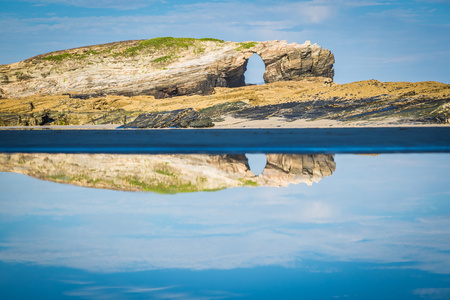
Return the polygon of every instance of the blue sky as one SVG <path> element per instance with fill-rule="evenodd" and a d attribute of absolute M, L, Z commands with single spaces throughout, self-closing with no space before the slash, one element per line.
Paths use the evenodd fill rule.
<path fill-rule="evenodd" d="M 335 81 L 339 83 L 370 79 L 377 79 L 381 81 L 421 81 L 432 80 L 450 83 L 450 0 L 415 0 L 410 1 L 386 0 L 335 0 L 279 1 L 257 0 L 237 1 L 219 0 L 215 1 L 127 0 L 0 0 L 0 64 L 6 64 L 19 61 L 38 54 L 75 47 L 123 40 L 151 38 L 161 36 L 190 37 L 212 37 L 235 41 L 258 40 L 284 40 L 301 43 L 308 39 L 335 53 Z"/>

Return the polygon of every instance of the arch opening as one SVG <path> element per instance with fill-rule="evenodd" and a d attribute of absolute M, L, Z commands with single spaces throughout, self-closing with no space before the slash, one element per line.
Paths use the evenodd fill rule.
<path fill-rule="evenodd" d="M 263 76 L 263 75 L 265 71 L 265 65 L 262 59 L 259 55 L 255 53 L 247 60 L 246 69 L 244 73 L 245 83 L 247 85 L 255 85 L 264 84 L 265 82 Z"/>

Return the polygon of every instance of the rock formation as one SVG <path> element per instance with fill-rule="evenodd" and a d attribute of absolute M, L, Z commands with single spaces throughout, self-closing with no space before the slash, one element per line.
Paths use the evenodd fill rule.
<path fill-rule="evenodd" d="M 293 184 L 304 183 L 310 185 L 314 182 L 319 182 L 323 177 L 330 176 L 335 170 L 334 155 L 317 155 L 267 154 L 267 166 L 260 175 L 256 176 L 251 172 L 245 155 L 120 155 L 98 154 L 0 154 L 0 172 L 14 172 L 28 175 L 40 179 L 89 187 L 131 191 L 150 191 L 160 193 L 172 193 L 206 191 L 211 191 L 242 186 L 269 186 L 278 187 Z"/>
<path fill-rule="evenodd" d="M 245 85 L 244 73 L 246 69 L 248 59 L 254 54 L 260 55 L 265 64 L 264 79 L 266 83 L 290 80 L 300 80 L 311 77 L 320 77 L 327 81 L 331 82 L 334 75 L 334 56 L 330 51 L 308 41 L 303 44 L 289 44 L 285 41 L 247 42 L 240 43 L 209 39 L 171 38 L 157 38 L 149 40 L 119 42 L 115 43 L 64 50 L 36 56 L 21 62 L 0 66 L 0 96 L 12 98 L 38 94 L 58 94 L 67 93 L 131 95 L 153 95 L 156 99 L 179 95 L 198 94 L 210 94 L 215 87 L 236 87 Z"/>

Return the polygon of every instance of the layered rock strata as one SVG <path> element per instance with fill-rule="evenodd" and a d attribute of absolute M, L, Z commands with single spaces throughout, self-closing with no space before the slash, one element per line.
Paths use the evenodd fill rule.
<path fill-rule="evenodd" d="M 59 51 L 41 55 L 13 64 L 0 66 L 0 85 L 1 97 L 20 97 L 39 94 L 81 93 L 85 94 L 152 95 L 159 98 L 191 94 L 210 94 L 215 87 L 236 87 L 245 85 L 245 73 L 248 59 L 254 54 L 260 55 L 265 65 L 264 79 L 266 83 L 290 80 L 300 80 L 311 77 L 325 77 L 331 82 L 334 75 L 334 56 L 330 51 L 308 41 L 301 45 L 296 43 L 289 44 L 285 41 L 248 42 L 240 43 L 223 41 L 214 39 L 164 38 L 158 38 L 149 40 L 121 42 Z"/>
<path fill-rule="evenodd" d="M 211 191 L 242 186 L 267 186 L 278 187 L 293 184 L 304 183 L 310 185 L 314 182 L 319 182 L 323 177 L 330 176 L 335 170 L 334 155 L 301 155 L 267 154 L 267 164 L 262 173 L 257 176 L 251 172 L 246 155 L 119 155 L 97 154 L 0 154 L 0 171 L 20 173 L 40 179 L 89 187 L 131 191 L 150 191 L 160 193 L 172 193 L 206 191 Z"/>

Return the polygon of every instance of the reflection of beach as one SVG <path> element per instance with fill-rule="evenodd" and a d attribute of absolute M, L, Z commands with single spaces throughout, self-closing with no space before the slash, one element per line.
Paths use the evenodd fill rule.
<path fill-rule="evenodd" d="M 21 173 L 41 179 L 89 187 L 134 191 L 151 191 L 163 193 L 210 191 L 241 186 L 285 186 L 292 184 L 304 183 L 310 185 L 333 173 L 335 169 L 335 165 L 333 155 L 317 155 L 273 154 L 267 155 L 267 165 L 262 174 L 256 176 L 250 170 L 246 155 L 121 155 L 99 154 L 0 154 L 0 171 Z"/>

